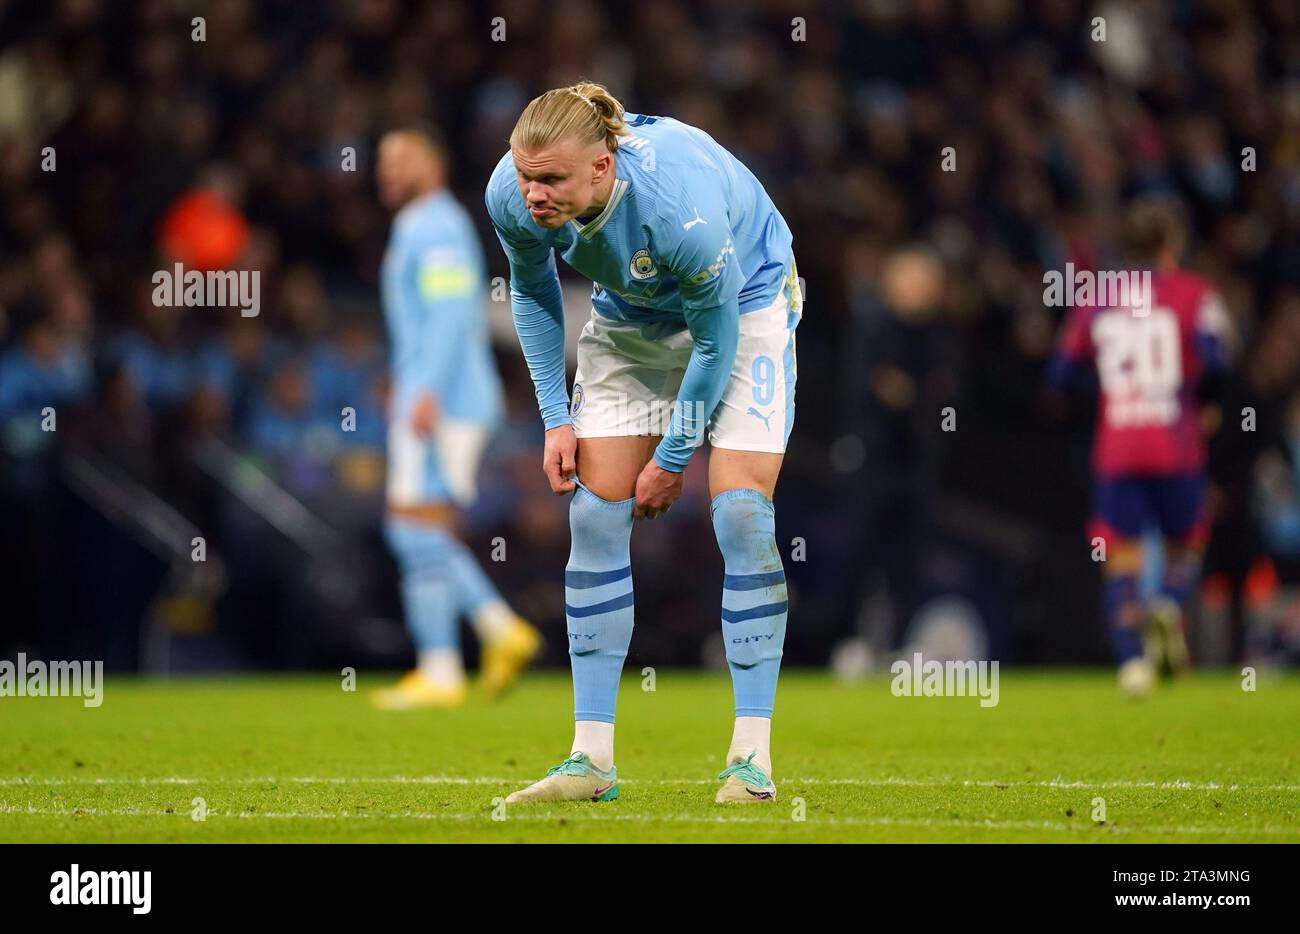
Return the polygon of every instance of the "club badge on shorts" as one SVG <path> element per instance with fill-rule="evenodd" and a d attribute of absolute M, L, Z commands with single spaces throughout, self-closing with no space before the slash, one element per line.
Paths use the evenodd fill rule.
<path fill-rule="evenodd" d="M 585 393 L 581 384 L 575 384 L 573 391 L 571 406 L 571 417 L 577 416 L 585 400 Z"/>

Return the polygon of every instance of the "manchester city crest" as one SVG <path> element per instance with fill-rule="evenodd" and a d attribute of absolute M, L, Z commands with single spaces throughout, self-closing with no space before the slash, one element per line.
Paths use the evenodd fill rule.
<path fill-rule="evenodd" d="M 645 280 L 656 276 L 658 271 L 648 250 L 643 248 L 637 251 L 633 256 L 630 263 L 630 273 L 636 280 Z"/>
<path fill-rule="evenodd" d="M 571 406 L 571 417 L 577 415 L 581 409 L 585 398 L 585 393 L 581 384 L 575 384 L 573 391 Z"/>

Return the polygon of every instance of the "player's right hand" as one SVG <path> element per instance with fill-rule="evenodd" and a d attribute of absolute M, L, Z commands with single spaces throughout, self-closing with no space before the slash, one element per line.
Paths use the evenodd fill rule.
<path fill-rule="evenodd" d="M 430 437 L 436 429 L 439 415 L 439 409 L 436 397 L 429 393 L 423 393 L 416 399 L 409 416 L 410 427 L 415 434 L 420 437 Z"/>
<path fill-rule="evenodd" d="M 554 493 L 560 494 L 575 491 L 577 438 L 572 425 L 563 425 L 546 431 L 545 438 L 543 469 Z"/>

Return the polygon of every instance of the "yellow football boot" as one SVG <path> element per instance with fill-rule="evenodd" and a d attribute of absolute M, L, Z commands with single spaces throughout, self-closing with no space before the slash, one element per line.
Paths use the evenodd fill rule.
<path fill-rule="evenodd" d="M 393 687 L 374 691 L 371 696 L 372 704 L 380 710 L 407 710 L 433 708 L 458 708 L 466 702 L 467 690 L 463 680 L 457 685 L 443 685 L 432 682 L 417 669 L 407 674 Z"/>
<path fill-rule="evenodd" d="M 537 629 L 517 616 L 502 635 L 484 644 L 482 652 L 480 677 L 479 682 L 484 695 L 492 699 L 501 696 L 540 652 L 542 641 Z"/>

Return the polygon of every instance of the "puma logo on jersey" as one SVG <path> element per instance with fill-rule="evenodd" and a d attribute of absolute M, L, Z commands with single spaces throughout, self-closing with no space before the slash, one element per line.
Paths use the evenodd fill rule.
<path fill-rule="evenodd" d="M 700 217 L 698 210 L 698 208 L 693 206 L 693 210 L 695 211 L 695 218 L 683 225 L 683 230 L 688 230 L 698 224 L 707 224 L 707 221 Z"/>

